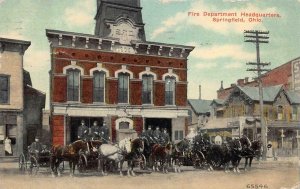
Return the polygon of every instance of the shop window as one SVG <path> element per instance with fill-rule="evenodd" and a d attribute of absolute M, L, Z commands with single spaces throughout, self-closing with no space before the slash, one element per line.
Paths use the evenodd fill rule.
<path fill-rule="evenodd" d="M 17 126 L 15 125 L 0 125 L 0 142 L 2 145 L 6 137 L 9 137 L 7 138 L 11 139 L 11 144 L 16 144 L 17 132 Z"/>

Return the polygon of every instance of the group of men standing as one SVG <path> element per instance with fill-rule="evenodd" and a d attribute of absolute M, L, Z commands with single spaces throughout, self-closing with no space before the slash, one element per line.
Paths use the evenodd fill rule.
<path fill-rule="evenodd" d="M 81 124 L 78 128 L 78 139 L 85 140 L 103 140 L 104 143 L 108 143 L 109 139 L 109 129 L 107 126 L 105 121 L 104 121 L 102 126 L 101 127 L 99 126 L 97 121 L 95 121 L 94 120 L 93 125 L 90 129 L 85 125 L 85 121 L 83 120 L 82 119 Z"/>
<path fill-rule="evenodd" d="M 160 144 L 165 145 L 170 142 L 170 138 L 169 133 L 168 133 L 166 128 L 162 129 L 164 130 L 162 132 L 159 127 L 155 127 L 157 128 L 153 131 L 151 126 L 148 126 L 148 129 L 143 132 L 142 135 L 146 137 L 150 143 L 156 143 Z"/>

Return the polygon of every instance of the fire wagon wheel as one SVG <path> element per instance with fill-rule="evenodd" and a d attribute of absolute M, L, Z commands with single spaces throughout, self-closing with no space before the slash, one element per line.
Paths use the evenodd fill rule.
<path fill-rule="evenodd" d="M 29 170 L 29 174 L 34 175 L 36 175 L 39 169 L 39 166 L 37 158 L 33 156 L 30 156 L 29 160 L 30 160 Z"/>
<path fill-rule="evenodd" d="M 25 156 L 23 152 L 19 157 L 19 161 L 18 159 L 19 165 L 19 171 L 22 173 L 24 173 L 27 167 L 26 162 Z"/>
<path fill-rule="evenodd" d="M 144 155 L 142 153 L 139 159 L 139 166 L 141 170 L 145 170 L 146 168 L 146 159 Z"/>
<path fill-rule="evenodd" d="M 85 154 L 81 154 L 79 157 L 78 164 L 78 171 L 81 172 L 85 172 L 87 169 L 87 158 Z"/>

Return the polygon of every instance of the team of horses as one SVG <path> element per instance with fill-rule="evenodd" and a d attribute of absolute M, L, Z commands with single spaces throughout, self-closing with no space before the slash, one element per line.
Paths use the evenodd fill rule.
<path fill-rule="evenodd" d="M 238 139 L 231 140 L 224 144 L 220 145 L 214 144 L 203 138 L 202 135 L 197 135 L 192 142 L 191 140 L 184 139 L 176 143 L 169 143 L 165 145 L 150 143 L 146 137 L 141 137 L 133 139 L 126 138 L 115 144 L 105 144 L 100 140 L 93 140 L 89 141 L 79 140 L 72 143 L 66 146 L 60 145 L 53 145 L 51 149 L 51 156 L 50 161 L 52 174 L 53 176 L 60 175 L 59 165 L 64 161 L 69 162 L 70 170 L 70 175 L 73 176 L 75 171 L 75 167 L 79 165 L 81 155 L 85 153 L 85 157 L 94 156 L 97 160 L 94 167 L 97 167 L 97 171 L 104 175 L 106 175 L 108 171 L 118 170 L 121 176 L 123 175 L 123 164 L 126 160 L 128 166 L 127 175 L 135 176 L 134 167 L 138 166 L 142 169 L 146 169 L 154 171 L 161 171 L 166 174 L 171 167 L 176 172 L 181 172 L 181 165 L 191 165 L 197 168 L 203 168 L 211 171 L 222 166 L 227 173 L 231 162 L 234 172 L 240 172 L 239 165 L 242 158 L 245 158 L 244 170 L 251 166 L 253 158 L 259 156 L 261 152 L 261 147 L 262 143 L 259 141 L 251 141 L 245 136 Z"/>

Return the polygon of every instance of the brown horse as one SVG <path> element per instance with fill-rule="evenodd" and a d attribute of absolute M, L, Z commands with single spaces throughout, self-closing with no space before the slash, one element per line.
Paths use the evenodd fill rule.
<path fill-rule="evenodd" d="M 167 166 L 171 156 L 172 149 L 172 145 L 169 143 L 165 146 L 161 146 L 163 145 L 157 144 L 153 145 L 149 159 L 150 159 L 151 163 L 153 166 L 153 171 L 157 170 L 158 171 L 159 171 L 158 164 L 159 161 L 162 168 L 163 173 L 168 173 Z"/>
<path fill-rule="evenodd" d="M 61 162 L 66 161 L 70 162 L 69 163 L 70 169 L 70 176 L 73 176 L 75 171 L 75 166 L 77 165 L 79 157 L 80 152 L 84 152 L 88 150 L 89 150 L 90 146 L 87 142 L 80 140 L 78 140 L 66 146 L 60 145 L 53 145 L 51 149 L 51 155 L 50 162 L 52 173 L 53 176 L 61 174 L 58 168 Z"/>

